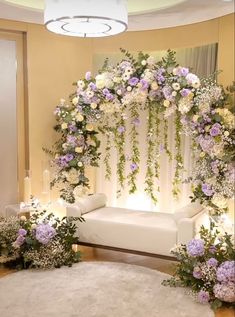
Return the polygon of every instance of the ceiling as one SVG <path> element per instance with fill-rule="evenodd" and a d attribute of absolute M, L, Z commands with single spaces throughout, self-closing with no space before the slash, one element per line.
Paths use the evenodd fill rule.
<path fill-rule="evenodd" d="M 128 31 L 148 30 L 155 29 L 172 27 L 200 22 L 226 15 L 234 12 L 234 0 L 128 0 Z M 27 22 L 43 24 L 43 14 L 44 0 L 0 0 L 0 18 Z"/>

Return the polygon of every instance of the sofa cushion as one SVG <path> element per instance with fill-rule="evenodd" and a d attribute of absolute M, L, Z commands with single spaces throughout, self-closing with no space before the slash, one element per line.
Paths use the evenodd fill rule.
<path fill-rule="evenodd" d="M 191 218 L 193 217 L 201 211 L 202 211 L 203 207 L 200 203 L 196 202 L 192 203 L 191 203 L 175 211 L 176 212 L 172 215 L 174 220 L 178 223 L 181 219 L 186 218 Z"/>
<path fill-rule="evenodd" d="M 79 224 L 78 233 L 81 242 L 84 242 L 139 251 L 165 255 L 170 255 L 169 250 L 176 244 L 177 238 L 177 226 L 171 214 L 166 214 L 154 212 L 145 212 L 113 207 L 104 207 L 92 211 L 84 215 L 85 223 Z"/>
<path fill-rule="evenodd" d="M 106 195 L 102 193 L 98 193 L 84 197 L 79 198 L 79 201 L 74 204 L 81 212 L 81 215 L 85 214 L 98 208 L 104 207 L 106 205 L 107 199 Z"/>

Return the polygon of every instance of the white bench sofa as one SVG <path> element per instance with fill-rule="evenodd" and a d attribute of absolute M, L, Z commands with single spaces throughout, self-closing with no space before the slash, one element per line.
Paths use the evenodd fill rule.
<path fill-rule="evenodd" d="M 94 194 L 81 199 L 78 203 L 67 206 L 67 216 L 81 216 L 85 219 L 85 223 L 78 223 L 78 233 L 80 244 L 108 247 L 141 253 L 149 253 L 147 254 L 169 257 L 171 248 L 176 244 L 181 243 L 186 243 L 195 236 L 196 230 L 204 221 L 206 216 L 205 212 L 200 204 L 194 203 L 180 209 L 174 214 L 155 212 L 141 211 L 112 207 L 106 207 L 106 196 L 103 194 Z"/>

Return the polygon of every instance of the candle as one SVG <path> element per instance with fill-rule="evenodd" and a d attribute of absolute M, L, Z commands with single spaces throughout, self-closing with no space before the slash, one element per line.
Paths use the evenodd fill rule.
<path fill-rule="evenodd" d="M 31 180 L 29 176 L 26 176 L 24 179 L 24 202 L 27 203 L 25 204 L 30 203 L 31 195 Z"/>
<path fill-rule="evenodd" d="M 43 187 L 42 191 L 45 193 L 51 192 L 50 191 L 50 174 L 49 170 L 45 169 L 43 172 Z"/>

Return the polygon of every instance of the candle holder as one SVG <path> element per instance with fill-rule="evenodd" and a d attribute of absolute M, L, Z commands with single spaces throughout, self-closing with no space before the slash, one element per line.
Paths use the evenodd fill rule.
<path fill-rule="evenodd" d="M 29 170 L 25 170 L 24 185 L 24 202 L 26 205 L 30 205 L 31 203 L 32 192 L 31 185 L 31 176 L 32 178 L 31 171 Z"/>
<path fill-rule="evenodd" d="M 42 184 L 41 201 L 42 205 L 46 205 L 50 203 L 50 165 L 48 160 L 44 160 L 43 162 L 42 160 Z"/>

